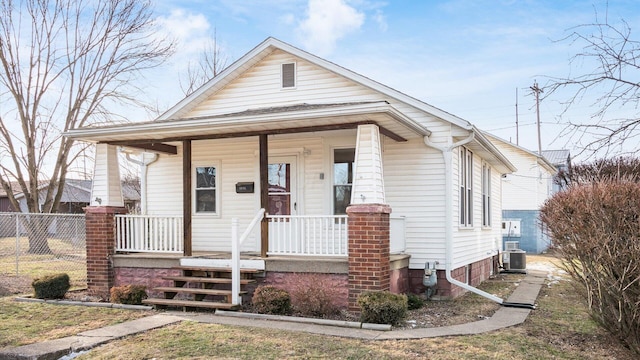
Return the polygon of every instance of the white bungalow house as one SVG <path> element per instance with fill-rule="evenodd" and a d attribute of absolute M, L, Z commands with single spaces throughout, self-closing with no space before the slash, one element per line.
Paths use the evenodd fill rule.
<path fill-rule="evenodd" d="M 286 286 L 288 273 L 321 273 L 345 291 L 345 302 L 365 289 L 424 292 L 423 278 L 425 266 L 436 270 L 438 279 L 436 296 L 451 297 L 470 290 L 494 271 L 501 243 L 501 177 L 517 169 L 472 123 L 274 38 L 268 38 L 188 97 L 178 103 L 154 121 L 121 125 L 81 128 L 67 132 L 66 137 L 97 143 L 96 173 L 88 214 L 110 212 L 95 209 L 122 207 L 116 152 L 119 147 L 157 153 L 159 158 L 145 168 L 143 201 L 146 205 L 146 216 L 118 215 L 113 253 L 106 254 L 112 261 L 114 280 L 106 286 L 135 282 L 155 286 L 166 285 L 172 271 L 227 265 L 230 260 L 213 260 L 234 254 L 235 234 L 246 232 L 246 239 L 240 246 L 242 258 L 256 260 L 264 274 L 263 281 Z M 133 222 L 141 218 L 147 221 L 143 231 Z M 260 222 L 261 226 L 250 227 L 252 219 Z"/>
<path fill-rule="evenodd" d="M 536 254 L 544 252 L 549 247 L 549 240 L 542 228 L 539 218 L 540 209 L 546 200 L 554 194 L 554 177 L 557 172 L 556 167 L 544 155 L 544 150 L 542 155 L 490 134 L 485 134 L 502 153 L 506 155 L 517 168 L 516 172 L 504 176 L 502 180 L 502 236 L 504 243 L 511 242 L 518 248 L 527 252 Z"/>

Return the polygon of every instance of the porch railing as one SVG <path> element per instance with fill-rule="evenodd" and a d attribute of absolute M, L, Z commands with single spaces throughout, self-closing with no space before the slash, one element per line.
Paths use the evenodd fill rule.
<path fill-rule="evenodd" d="M 395 254 L 404 253 L 406 249 L 405 218 L 403 215 L 398 217 L 390 217 L 390 253 Z"/>
<path fill-rule="evenodd" d="M 115 250 L 119 252 L 141 252 L 164 253 L 183 253 L 183 221 L 181 216 L 130 215 L 116 215 L 116 243 Z"/>
<path fill-rule="evenodd" d="M 268 215 L 269 225 L 269 255 L 341 256 L 347 256 L 348 233 L 347 228 L 347 215 L 305 216 L 284 216 Z"/>

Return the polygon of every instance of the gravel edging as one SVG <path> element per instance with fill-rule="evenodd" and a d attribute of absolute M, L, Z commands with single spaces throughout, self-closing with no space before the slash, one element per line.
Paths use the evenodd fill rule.
<path fill-rule="evenodd" d="M 20 302 L 47 303 L 47 304 L 62 305 L 84 306 L 91 307 L 98 307 L 118 309 L 133 310 L 153 310 L 153 306 L 141 305 L 133 305 L 112 303 L 102 302 L 88 302 L 68 300 L 59 300 L 51 299 L 53 300 L 31 298 L 23 297 L 17 297 L 13 300 Z"/>

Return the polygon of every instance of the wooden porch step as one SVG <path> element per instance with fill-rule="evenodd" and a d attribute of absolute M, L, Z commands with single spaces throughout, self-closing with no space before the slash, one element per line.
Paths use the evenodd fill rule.
<path fill-rule="evenodd" d="M 166 299 L 151 298 L 143 300 L 144 304 L 164 306 L 173 307 L 188 307 L 199 308 L 218 309 L 235 310 L 239 308 L 239 305 L 235 305 L 228 303 L 205 301 L 184 300 L 172 299 Z"/>
<path fill-rule="evenodd" d="M 172 287 L 157 287 L 153 290 L 169 293 L 184 293 L 193 294 L 212 295 L 231 296 L 233 291 L 229 290 L 207 289 L 195 288 Z M 247 291 L 240 291 L 239 294 L 245 294 Z"/>
<path fill-rule="evenodd" d="M 227 284 L 231 284 L 232 279 L 228 278 L 215 278 L 207 277 L 185 276 L 166 276 L 161 279 L 169 280 L 186 282 L 199 283 Z M 240 279 L 240 284 L 244 285 L 257 282 L 253 279 Z"/>
<path fill-rule="evenodd" d="M 201 267 L 181 266 L 177 266 L 172 268 L 175 269 L 186 271 L 214 272 L 224 273 L 226 272 L 230 273 L 232 270 L 231 268 L 223 267 Z M 264 271 L 262 270 L 254 269 L 250 268 L 241 268 L 239 272 L 248 274 L 255 273 L 260 273 Z"/>

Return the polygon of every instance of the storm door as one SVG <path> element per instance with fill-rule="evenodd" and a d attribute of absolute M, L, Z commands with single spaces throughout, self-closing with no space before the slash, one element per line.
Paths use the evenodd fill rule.
<path fill-rule="evenodd" d="M 268 213 L 271 215 L 295 215 L 297 212 L 296 187 L 297 189 L 296 164 L 296 156 L 288 156 L 286 157 L 277 157 L 270 158 L 268 169 Z"/>

